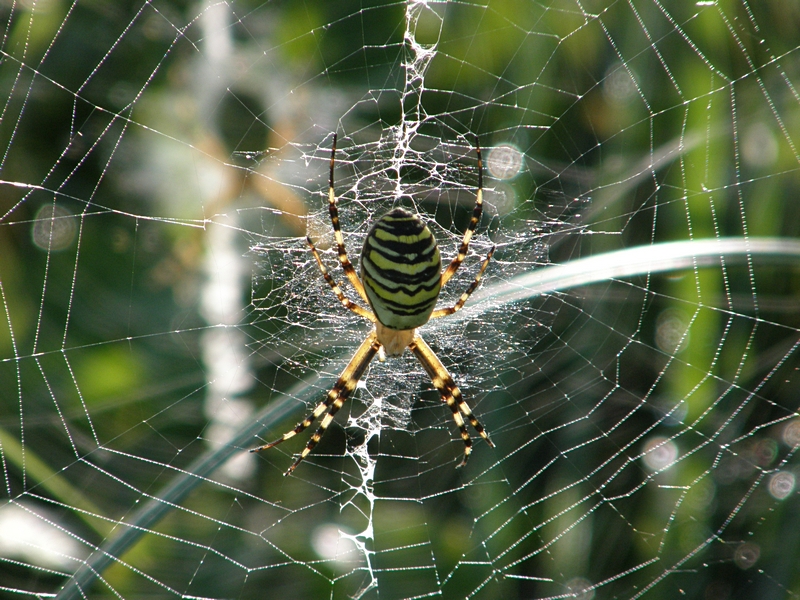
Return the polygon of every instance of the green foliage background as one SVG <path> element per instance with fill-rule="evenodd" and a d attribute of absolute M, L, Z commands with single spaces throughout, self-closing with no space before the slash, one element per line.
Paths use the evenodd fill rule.
<path fill-rule="evenodd" d="M 203 398 L 209 376 L 200 357 L 199 336 L 215 325 L 203 319 L 200 294 L 209 225 L 239 210 L 236 228 L 242 255 L 258 236 L 300 237 L 296 219 L 261 209 L 271 198 L 258 181 L 292 187 L 312 211 L 319 211 L 320 169 L 300 183 L 280 180 L 278 167 L 293 144 L 319 144 L 323 159 L 330 131 L 373 140 L 402 119 L 405 2 L 229 2 L 234 61 L 224 86 L 207 78 L 202 15 L 209 9 L 197 2 L 49 2 L 2 4 L 0 163 L 0 417 L 5 503 L 45 506 L 87 551 L 110 543 L 141 506 L 209 453 Z M 467 487 L 465 473 L 408 466 L 393 458 L 442 446 L 447 425 L 415 436 L 388 430 L 375 480 L 373 563 L 379 585 L 367 597 L 547 597 L 569 593 L 577 575 L 597 586 L 597 598 L 792 598 L 800 594 L 797 492 L 778 502 L 767 491 L 770 474 L 780 469 L 800 475 L 798 461 L 782 433 L 798 414 L 799 269 L 792 258 L 767 264 L 742 263 L 607 284 L 530 301 L 544 327 L 519 332 L 524 341 L 506 369 L 498 369 L 477 405 L 499 445 L 496 455 L 479 443 L 470 467 L 486 475 Z M 797 94 L 800 9 L 793 2 L 604 2 L 493 0 L 486 3 L 432 3 L 416 24 L 416 41 L 438 45 L 424 78 L 422 138 L 450 140 L 476 133 L 485 147 L 513 143 L 528 159 L 523 175 L 509 184 L 514 208 L 490 219 L 492 232 L 524 232 L 546 214 L 598 235 L 550 235 L 548 259 L 556 263 L 640 245 L 708 238 L 798 237 L 800 105 Z M 88 597 L 202 596 L 220 598 L 347 597 L 370 580 L 362 566 L 320 559 L 308 537 L 316 523 L 360 529 L 363 497 L 350 504 L 339 461 L 300 478 L 281 478 L 287 455 L 265 456 L 250 479 L 229 484 L 199 481 L 101 574 Z M 274 322 L 262 318 L 248 297 L 236 329 L 247 334 L 257 382 L 249 394 L 260 408 L 294 388 L 315 402 L 312 375 L 287 368 L 279 358 L 308 359 Z M 4 559 L 0 572 L 4 588 L 54 594 L 69 581 L 69 569 L 42 570 Z M 75 240 L 63 251 L 34 243 L 34 220 L 54 201 L 74 215 Z M 660 480 L 636 466 L 649 432 L 663 433 L 689 455 Z M 655 338 L 660 318 L 675 314 L 688 329 L 689 340 L 680 351 L 663 351 Z M 458 232 L 470 208 L 449 209 L 433 209 L 442 226 Z M 756 567 L 744 568 L 736 553 L 750 540 L 761 549 Z M 672 430 L 657 407 L 681 401 L 682 415 Z M 542 264 L 510 246 L 498 261 Z M 323 451 L 342 453 L 342 429 L 329 433 Z M 268 437 L 291 426 L 299 412 L 269 423 Z M 580 216 L 567 206 L 579 198 Z"/>

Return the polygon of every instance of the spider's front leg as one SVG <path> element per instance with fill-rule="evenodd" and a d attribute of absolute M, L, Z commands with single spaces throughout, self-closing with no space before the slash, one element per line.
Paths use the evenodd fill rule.
<path fill-rule="evenodd" d="M 310 453 L 321 439 L 337 412 L 355 389 L 359 380 L 380 347 L 375 330 L 363 342 L 334 385 L 327 395 L 325 400 L 319 403 L 311 413 L 293 429 L 274 441 L 259 447 L 251 449 L 250 452 L 257 452 L 268 449 L 293 437 L 307 428 L 321 415 L 327 411 L 317 430 L 309 440 L 306 446 L 300 455 L 283 475 L 289 475 Z"/>
<path fill-rule="evenodd" d="M 485 441 L 492 447 L 495 447 L 482 425 L 473 414 L 452 377 L 432 350 L 420 336 L 416 335 L 408 347 L 420 362 L 431 379 L 434 386 L 440 394 L 443 400 L 452 411 L 454 420 L 459 428 L 465 446 L 463 461 L 457 466 L 461 467 L 465 465 L 472 451 L 472 441 L 467 431 L 462 414 L 467 418 L 472 426 Z"/>

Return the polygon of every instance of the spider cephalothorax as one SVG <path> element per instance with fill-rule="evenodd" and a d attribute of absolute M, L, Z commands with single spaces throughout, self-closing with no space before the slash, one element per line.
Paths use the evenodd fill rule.
<path fill-rule="evenodd" d="M 310 237 L 307 242 L 325 280 L 345 307 L 375 324 L 375 328 L 362 343 L 327 396 L 303 421 L 276 441 L 250 450 L 256 452 L 270 448 L 302 432 L 324 413 L 322 421 L 302 452 L 285 474 L 290 474 L 317 444 L 339 409 L 352 392 L 372 359 L 377 353 L 399 356 L 407 348 L 417 357 L 452 413 L 465 445 L 464 457 L 459 467 L 465 464 L 472 450 L 472 443 L 464 422 L 464 416 L 489 445 L 493 445 L 482 426 L 474 416 L 449 373 L 416 330 L 430 320 L 451 314 L 461 309 L 471 293 L 476 289 L 494 251 L 493 247 L 482 263 L 474 280 L 453 306 L 442 309 L 435 309 L 441 288 L 447 283 L 466 257 L 469 243 L 482 214 L 482 168 L 480 147 L 476 140 L 476 152 L 478 159 L 478 190 L 471 220 L 465 232 L 457 255 L 442 273 L 440 252 L 433 234 L 420 218 L 401 208 L 396 208 L 379 218 L 370 229 L 362 249 L 360 278 L 347 256 L 339 221 L 334 185 L 336 138 L 334 134 L 330 164 L 329 207 L 340 262 L 347 278 L 360 297 L 369 305 L 371 311 L 348 299 L 328 271 Z"/>

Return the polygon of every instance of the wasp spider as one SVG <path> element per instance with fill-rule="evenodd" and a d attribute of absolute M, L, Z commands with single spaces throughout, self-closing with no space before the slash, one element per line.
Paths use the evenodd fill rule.
<path fill-rule="evenodd" d="M 338 257 L 346 277 L 370 310 L 348 299 L 326 268 L 311 238 L 307 236 L 307 242 L 323 276 L 335 295 L 347 309 L 374 323 L 375 327 L 362 343 L 328 394 L 302 422 L 277 440 L 251 450 L 256 452 L 270 448 L 293 437 L 307 428 L 325 412 L 319 427 L 285 475 L 290 474 L 316 446 L 340 408 L 356 387 L 359 380 L 376 354 L 399 357 L 407 347 L 420 362 L 452 413 L 465 447 L 461 467 L 465 464 L 472 450 L 472 441 L 465 425 L 464 416 L 489 446 L 493 445 L 483 427 L 472 413 L 453 379 L 436 355 L 416 331 L 429 320 L 449 315 L 461 309 L 470 295 L 477 287 L 494 251 L 494 246 L 483 261 L 473 281 L 452 307 L 435 309 L 440 290 L 451 278 L 465 259 L 469 243 L 482 214 L 482 165 L 480 147 L 476 137 L 476 153 L 478 161 L 478 186 L 473 213 L 456 256 L 443 272 L 439 249 L 430 229 L 416 216 L 401 208 L 394 209 L 377 220 L 368 233 L 361 253 L 360 278 L 347 255 L 341 230 L 334 187 L 334 170 L 336 139 L 334 134 L 330 163 L 329 211 L 338 251 Z"/>

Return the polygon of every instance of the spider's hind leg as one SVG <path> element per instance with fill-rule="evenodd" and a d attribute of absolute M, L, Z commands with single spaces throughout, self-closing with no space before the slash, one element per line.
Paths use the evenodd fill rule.
<path fill-rule="evenodd" d="M 337 255 L 347 278 L 362 299 L 366 302 L 368 301 L 364 287 L 347 255 L 340 223 L 334 185 L 334 171 L 337 136 L 334 132 L 330 162 L 329 187 L 329 214 L 334 232 L 334 235 L 337 246 Z"/>
<path fill-rule="evenodd" d="M 324 264 L 314 243 L 308 235 L 306 239 L 313 256 L 323 277 L 339 300 L 347 309 L 364 318 L 372 322 L 376 320 L 373 313 L 348 299 L 344 294 L 341 288 L 332 277 Z"/>
<path fill-rule="evenodd" d="M 475 149 L 477 157 L 478 183 L 478 187 L 476 193 L 476 201 L 470 221 L 464 233 L 460 247 L 456 256 L 442 274 L 441 279 L 442 288 L 448 282 L 463 262 L 466 257 L 470 241 L 479 222 L 481 217 L 483 206 L 483 169 L 480 144 L 477 135 L 475 138 Z"/>
<path fill-rule="evenodd" d="M 435 319 L 450 315 L 460 310 L 464 305 L 470 296 L 479 285 L 482 277 L 495 251 L 495 246 L 493 246 L 488 253 L 481 265 L 478 272 L 472 282 L 465 291 L 461 295 L 455 304 L 451 307 L 441 309 L 437 309 L 433 311 L 430 318 Z"/>

